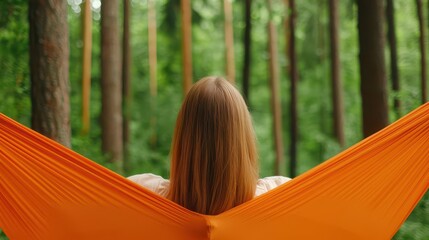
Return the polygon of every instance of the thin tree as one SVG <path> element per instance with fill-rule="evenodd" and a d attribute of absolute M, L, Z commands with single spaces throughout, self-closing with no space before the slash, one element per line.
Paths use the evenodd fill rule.
<path fill-rule="evenodd" d="M 243 60 L 243 70 L 242 74 L 243 80 L 242 84 L 243 94 L 244 98 L 248 105 L 250 105 L 249 92 L 250 75 L 251 59 L 251 31 L 252 27 L 251 18 L 251 10 L 252 0 L 246 0 L 243 2 L 244 4 L 245 20 L 245 24 L 243 44 L 244 49 Z"/>
<path fill-rule="evenodd" d="M 92 33 L 92 21 L 91 0 L 85 0 L 83 8 L 82 21 L 83 32 L 82 36 L 83 40 L 82 61 L 82 134 L 86 135 L 89 131 L 90 125 L 90 103 L 91 81 L 91 71 Z"/>
<path fill-rule="evenodd" d="M 297 62 L 295 42 L 295 29 L 296 13 L 295 0 L 288 0 L 289 17 L 288 21 L 289 23 L 289 36 L 287 42 L 289 42 L 289 51 L 290 75 L 290 170 L 290 177 L 295 177 L 297 173 L 297 152 L 298 130 L 298 122 L 297 99 L 297 89 L 298 77 Z"/>
<path fill-rule="evenodd" d="M 416 0 L 417 12 L 419 24 L 419 30 L 420 34 L 419 41 L 420 45 L 421 67 L 421 102 L 424 103 L 427 101 L 427 94 L 426 73 L 426 47 L 425 42 L 426 34 L 424 24 L 424 19 L 423 6 L 422 0 Z"/>
<path fill-rule="evenodd" d="M 393 98 L 394 104 L 394 109 L 396 113 L 397 117 L 401 116 L 401 104 L 400 99 L 398 95 L 400 87 L 397 51 L 396 36 L 395 23 L 395 19 L 394 4 L 393 0 L 387 0 L 386 8 L 387 24 L 388 29 L 387 34 L 389 44 L 390 52 L 390 68 L 392 88 L 394 94 Z"/>
<path fill-rule="evenodd" d="M 230 1 L 231 0 L 225 0 L 223 1 L 224 9 L 224 29 L 225 45 L 226 67 L 226 72 L 227 80 L 233 83 L 235 82 L 235 72 L 234 51 L 233 28 L 233 22 L 232 5 Z"/>
<path fill-rule="evenodd" d="M 148 46 L 149 50 L 150 82 L 150 93 L 151 97 L 156 97 L 157 93 L 157 32 L 156 13 L 155 0 L 148 0 L 148 32 L 149 44 Z"/>
<path fill-rule="evenodd" d="M 122 51 L 122 78 L 123 118 L 123 140 L 124 162 L 124 170 L 128 170 L 128 162 L 130 134 L 131 107 L 132 100 L 131 89 L 131 63 L 130 28 L 131 6 L 131 0 L 124 0 L 123 11 L 123 28 Z"/>
<path fill-rule="evenodd" d="M 383 0 L 358 0 L 358 12 L 359 52 L 361 87 L 362 108 L 363 118 L 363 132 L 366 137 L 385 127 L 388 123 L 388 111 L 384 51 L 384 17 Z"/>
<path fill-rule="evenodd" d="M 152 146 L 155 147 L 157 137 L 156 132 L 156 115 L 154 114 L 156 111 L 157 84 L 157 32 L 156 13 L 155 0 L 148 0 L 148 25 L 149 49 L 150 85 L 151 109 L 151 119 L 150 119 L 152 131 L 152 135 L 150 141 Z"/>
<path fill-rule="evenodd" d="M 122 171 L 123 157 L 123 151 L 122 94 L 121 68 L 122 64 L 119 28 L 119 0 L 103 1 L 101 8 L 101 77 L 102 99 L 101 119 L 102 135 L 102 151 L 108 155 L 110 161 L 114 163 L 118 171 Z"/>
<path fill-rule="evenodd" d="M 191 24 L 192 26 L 191 15 L 191 5 L 190 0 L 181 0 L 181 12 L 182 46 L 182 51 L 183 63 L 182 61 L 183 69 L 183 88 L 184 96 L 188 92 L 191 87 L 192 83 L 192 39 Z"/>
<path fill-rule="evenodd" d="M 345 143 L 343 122 L 344 122 L 342 91 L 341 75 L 340 71 L 341 67 L 339 55 L 339 33 L 338 35 L 339 26 L 338 0 L 329 0 L 329 17 L 330 39 L 331 66 L 331 80 L 333 115 L 333 124 L 334 134 L 336 139 L 341 147 L 344 147 Z"/>
<path fill-rule="evenodd" d="M 50 138 L 70 148 L 71 133 L 70 122 L 69 87 L 69 38 L 67 18 L 67 1 L 29 0 L 29 30 L 30 64 L 32 115 L 31 124 L 33 129 Z"/>
<path fill-rule="evenodd" d="M 279 87 L 280 83 L 279 78 L 278 55 L 277 36 L 277 32 L 276 27 L 271 17 L 272 13 L 272 4 L 271 0 L 267 0 L 267 4 L 268 10 L 270 17 L 268 24 L 268 34 L 269 64 L 269 70 L 271 93 L 271 101 L 273 117 L 273 128 L 275 147 L 276 156 L 274 170 L 275 168 L 275 175 L 279 175 L 282 174 L 280 170 L 284 163 L 284 155 L 283 144 L 282 131 L 281 108 L 281 103 L 279 93 Z"/>

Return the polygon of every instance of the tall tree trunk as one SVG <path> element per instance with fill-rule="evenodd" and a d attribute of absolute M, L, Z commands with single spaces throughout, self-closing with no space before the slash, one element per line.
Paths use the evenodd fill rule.
<path fill-rule="evenodd" d="M 420 45 L 421 67 L 421 102 L 424 103 L 427 101 L 427 93 L 426 74 L 426 44 L 425 46 L 426 39 L 425 41 L 426 36 L 424 22 L 423 6 L 422 0 L 416 0 L 417 9 L 419 25 L 420 38 L 419 39 Z"/>
<path fill-rule="evenodd" d="M 270 17 L 268 24 L 268 37 L 269 41 L 268 45 L 269 53 L 269 73 L 270 77 L 271 97 L 271 101 L 273 117 L 273 130 L 275 146 L 276 156 L 275 165 L 274 167 L 275 171 L 275 175 L 283 174 L 280 169 L 284 164 L 284 156 L 282 132 L 281 107 L 281 103 L 279 93 L 279 75 L 278 58 L 277 35 L 276 27 L 271 19 L 272 11 L 272 6 L 271 0 L 267 0 L 268 9 Z"/>
<path fill-rule="evenodd" d="M 191 5 L 190 0 L 181 0 L 181 18 L 182 40 L 183 72 L 183 91 L 185 96 L 191 87 L 192 83 L 192 35 L 191 28 L 192 24 L 191 17 Z"/>
<path fill-rule="evenodd" d="M 123 152 L 122 93 L 121 68 L 122 64 L 119 28 L 119 0 L 110 0 L 102 2 L 101 9 L 101 76 L 102 98 L 101 122 L 102 128 L 102 151 L 107 154 L 111 162 L 115 163 L 117 170 L 122 172 Z"/>
<path fill-rule="evenodd" d="M 234 51 L 233 28 L 233 22 L 232 5 L 230 1 L 231 0 L 225 0 L 223 1 L 224 7 L 224 29 L 225 45 L 226 67 L 226 73 L 228 81 L 232 82 L 233 84 L 235 81 L 235 70 Z"/>
<path fill-rule="evenodd" d="M 343 121 L 344 123 L 343 105 L 342 92 L 341 75 L 340 71 L 341 67 L 339 56 L 339 37 L 338 33 L 339 25 L 338 0 L 329 0 L 329 10 L 330 42 L 331 64 L 331 78 L 332 94 L 334 135 L 338 142 L 341 147 L 344 147 L 345 143 Z"/>
<path fill-rule="evenodd" d="M 124 170 L 128 171 L 129 153 L 130 132 L 131 110 L 132 97 L 131 92 L 131 58 L 130 35 L 130 28 L 131 6 L 131 0 L 124 0 L 123 11 L 124 9 L 123 30 L 123 38 L 122 47 L 123 51 L 122 66 L 122 73 L 123 113 L 123 140 L 124 162 Z"/>
<path fill-rule="evenodd" d="M 148 27 L 149 47 L 148 45 L 149 50 L 150 82 L 150 93 L 151 101 L 150 99 L 151 120 L 150 118 L 152 132 L 150 142 L 152 147 L 155 147 L 157 139 L 156 128 L 156 108 L 157 86 L 157 36 L 156 9 L 155 4 L 156 4 L 155 0 L 148 0 Z"/>
<path fill-rule="evenodd" d="M 90 126 L 90 102 L 91 80 L 91 71 L 92 33 L 92 19 L 91 0 L 86 0 L 84 4 L 82 17 L 83 37 L 82 35 L 83 40 L 82 63 L 82 132 L 84 135 L 88 134 Z"/>
<path fill-rule="evenodd" d="M 44 135 L 70 148 L 71 132 L 70 121 L 69 86 L 69 48 L 67 14 L 67 1 L 29 0 L 29 22 L 30 32 L 29 36 L 30 54 L 30 68 L 31 90 L 32 114 L 32 128 Z"/>
<path fill-rule="evenodd" d="M 394 93 L 394 109 L 398 118 L 401 116 L 401 104 L 400 99 L 398 95 L 400 88 L 399 75 L 397 55 L 396 33 L 395 26 L 394 4 L 393 0 L 387 0 L 386 8 L 387 18 L 387 25 L 388 29 L 387 33 L 390 50 L 390 67 L 391 77 L 392 89 Z"/>
<path fill-rule="evenodd" d="M 295 0 L 289 0 L 289 33 L 289 51 L 290 73 L 290 82 L 291 80 L 290 89 L 290 118 L 291 116 L 290 123 L 290 177 L 295 177 L 297 173 L 297 152 L 298 130 L 298 122 L 297 99 L 297 89 L 298 75 L 296 54 L 295 41 L 295 29 L 296 13 Z"/>
<path fill-rule="evenodd" d="M 359 42 L 360 53 L 359 54 L 362 104 L 363 122 L 363 132 L 366 137 L 385 127 L 388 123 L 388 110 L 386 84 L 385 64 L 384 55 L 384 21 L 383 0 L 358 0 L 358 20 Z"/>
<path fill-rule="evenodd" d="M 244 48 L 243 67 L 243 74 L 242 72 L 243 80 L 242 87 L 243 91 L 243 95 L 245 100 L 248 105 L 250 105 L 249 92 L 250 75 L 251 59 L 251 31 L 252 27 L 251 18 L 251 10 L 252 0 L 246 0 L 242 3 L 244 3 L 245 21 L 244 37 L 243 44 Z"/>

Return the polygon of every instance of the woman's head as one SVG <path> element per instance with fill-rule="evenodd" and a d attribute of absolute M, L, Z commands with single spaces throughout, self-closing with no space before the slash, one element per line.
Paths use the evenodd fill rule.
<path fill-rule="evenodd" d="M 258 177 L 258 167 L 256 146 L 254 133 L 251 118 L 246 105 L 239 92 L 228 82 L 224 79 L 219 77 L 206 77 L 197 82 L 190 90 L 185 99 L 178 115 L 172 144 L 171 157 L 171 172 L 170 179 L 171 183 L 169 198 L 179 204 L 191 210 L 205 214 L 216 215 L 253 198 Z"/>

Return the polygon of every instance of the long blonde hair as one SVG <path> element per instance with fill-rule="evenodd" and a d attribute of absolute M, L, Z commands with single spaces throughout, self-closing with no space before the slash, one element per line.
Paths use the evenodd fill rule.
<path fill-rule="evenodd" d="M 204 214 L 216 215 L 247 201 L 253 198 L 259 173 L 255 136 L 250 115 L 245 102 L 236 88 L 224 79 L 219 77 L 206 77 L 197 82 L 190 90 L 185 99 L 178 115 L 172 143 L 171 156 L 170 187 L 168 198 L 190 210 Z"/>

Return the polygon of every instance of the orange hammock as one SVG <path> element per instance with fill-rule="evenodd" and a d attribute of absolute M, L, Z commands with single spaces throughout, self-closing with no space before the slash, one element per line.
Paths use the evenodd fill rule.
<path fill-rule="evenodd" d="M 390 239 L 395 233 L 427 190 L 429 185 L 429 104 L 426 104 L 395 123 L 291 181 L 263 195 L 219 215 L 213 216 L 202 215 L 188 210 L 147 190 L 0 114 L 0 226 L 11 239 Z"/>

